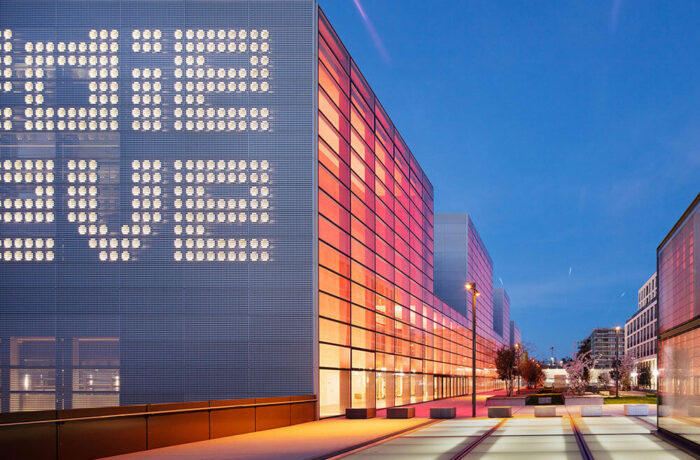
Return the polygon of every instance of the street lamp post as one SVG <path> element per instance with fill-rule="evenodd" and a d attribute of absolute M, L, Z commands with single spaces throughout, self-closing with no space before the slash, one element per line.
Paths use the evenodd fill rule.
<path fill-rule="evenodd" d="M 465 287 L 472 292 L 472 417 L 476 417 L 476 297 L 480 295 L 480 294 L 476 287 L 476 283 L 467 283 Z"/>
<path fill-rule="evenodd" d="M 615 354 L 616 358 L 615 362 L 616 368 L 616 398 L 619 398 L 619 376 L 620 378 L 619 369 L 619 352 L 618 335 L 620 328 L 620 326 L 616 326 L 615 331 Z"/>
<path fill-rule="evenodd" d="M 517 394 L 519 394 L 520 386 L 520 344 L 516 343 L 515 345 L 516 349 L 516 355 L 517 369 L 518 381 Z"/>

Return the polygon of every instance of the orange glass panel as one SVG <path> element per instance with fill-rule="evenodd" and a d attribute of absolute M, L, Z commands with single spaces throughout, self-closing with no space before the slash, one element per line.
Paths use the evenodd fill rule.
<path fill-rule="evenodd" d="M 323 13 L 319 10 L 319 32 L 345 70 L 349 73 L 350 71 L 350 58 L 348 53 L 341 41 L 337 36 L 329 22 Z"/>
<path fill-rule="evenodd" d="M 352 327 L 352 344 L 353 348 L 361 348 L 371 350 L 375 350 L 375 333 L 371 331 L 366 330 L 355 327 Z"/>
<path fill-rule="evenodd" d="M 349 346 L 350 344 L 350 326 L 333 321 L 322 318 L 319 318 L 319 341 L 326 342 Z"/>
<path fill-rule="evenodd" d="M 375 369 L 375 354 L 372 352 L 358 350 L 352 349 L 352 367 L 355 369 Z"/>
<path fill-rule="evenodd" d="M 326 42 L 320 37 L 318 41 L 318 52 L 320 61 L 324 64 L 334 78 L 339 84 L 345 93 L 349 94 L 350 79 L 349 77 L 336 57 L 334 56 Z"/>
<path fill-rule="evenodd" d="M 318 100 L 319 110 L 341 135 L 344 139 L 349 139 L 349 133 L 350 125 L 344 114 L 342 114 L 339 108 L 333 103 L 328 95 L 319 87 L 318 94 Z"/>
<path fill-rule="evenodd" d="M 320 214 L 336 224 L 344 230 L 348 232 L 350 231 L 350 214 L 347 207 L 342 206 L 334 199 L 322 191 L 320 189 L 319 194 L 318 209 Z M 341 189 L 343 187 L 339 184 L 338 184 Z M 340 199 L 344 199 L 342 195 Z"/>
<path fill-rule="evenodd" d="M 319 238 L 344 253 L 349 254 L 350 252 L 350 235 L 322 216 L 319 216 Z"/>
<path fill-rule="evenodd" d="M 319 85 L 326 93 L 329 97 L 347 118 L 350 112 L 350 103 L 348 95 L 344 91 L 326 67 L 326 66 L 319 62 L 318 70 L 319 68 Z"/>
<path fill-rule="evenodd" d="M 344 185 L 328 170 L 319 164 L 318 167 L 318 185 L 323 191 L 332 196 L 334 200 L 343 205 L 347 209 L 349 209 L 350 197 L 350 190 Z M 348 230 L 351 228 L 348 224 Z"/>
<path fill-rule="evenodd" d="M 352 307 L 352 325 L 374 330 L 375 328 L 375 314 L 374 312 L 358 306 L 354 305 Z"/>
<path fill-rule="evenodd" d="M 350 369 L 350 349 L 343 347 L 321 343 L 319 346 L 319 367 L 326 367 L 346 369 Z"/>
<path fill-rule="evenodd" d="M 350 303 L 346 301 L 337 298 L 321 292 L 319 295 L 319 315 L 342 322 L 350 323 Z"/>
<path fill-rule="evenodd" d="M 364 306 L 366 308 L 371 309 L 375 309 L 375 294 L 373 291 L 366 288 L 356 283 L 352 283 L 352 302 L 358 305 Z"/>
<path fill-rule="evenodd" d="M 346 277 L 350 277 L 350 260 L 348 256 L 341 253 L 335 249 L 321 241 L 319 241 L 319 264 L 336 272 Z"/>
<path fill-rule="evenodd" d="M 350 295 L 350 280 L 340 276 L 322 267 L 319 267 L 319 289 L 327 293 L 334 295 L 338 297 L 347 299 Z"/>

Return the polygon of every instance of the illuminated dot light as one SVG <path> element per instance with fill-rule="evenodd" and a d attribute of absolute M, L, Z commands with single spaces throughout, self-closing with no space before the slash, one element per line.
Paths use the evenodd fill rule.
<path fill-rule="evenodd" d="M 54 240 L 51 238 L 11 238 L 7 237 L 0 240 L 0 253 L 4 262 L 9 262 L 13 261 L 20 262 L 22 261 L 31 262 L 35 261 L 40 262 L 50 262 L 54 260 Z"/>
<path fill-rule="evenodd" d="M 264 93 L 270 91 L 269 55 L 269 30 L 221 29 L 179 29 L 174 31 L 175 42 L 174 47 L 176 54 L 173 59 L 176 66 L 174 73 L 174 100 L 176 104 L 174 128 L 178 131 L 182 130 L 199 132 L 266 131 L 270 130 L 269 109 L 263 108 L 246 109 L 208 106 L 205 95 L 210 94 L 257 92 Z M 251 69 L 213 66 L 213 62 L 222 62 L 221 55 L 249 53 Z"/>
<path fill-rule="evenodd" d="M 133 160 L 131 165 L 132 167 L 132 208 L 139 211 L 132 212 L 132 226 L 124 225 L 122 228 L 122 234 L 126 235 L 130 233 L 133 235 L 150 235 L 152 231 L 151 223 L 162 223 L 162 189 L 160 184 L 162 181 L 162 164 L 160 160 Z"/>
<path fill-rule="evenodd" d="M 54 160 L 32 159 L 6 159 L 0 163 L 0 183 L 15 184 L 19 187 L 19 191 L 24 197 L 18 198 L 4 197 L 0 202 L 2 210 L 0 221 L 4 223 L 50 223 L 54 221 L 54 186 L 49 184 L 54 183 Z M 31 193 L 34 197 L 27 197 Z"/>
<path fill-rule="evenodd" d="M 0 109 L 0 128 L 8 131 L 11 130 L 13 126 L 12 121 L 13 112 L 11 108 Z"/>
<path fill-rule="evenodd" d="M 24 129 L 28 131 L 56 130 L 63 131 L 118 131 L 118 76 L 118 30 L 98 30 L 92 29 L 88 34 L 90 42 L 25 42 L 26 53 L 24 75 L 27 80 L 24 85 L 26 105 L 34 106 L 25 110 Z M 46 87 L 42 79 L 48 70 L 56 71 L 56 66 L 73 66 L 81 68 L 80 78 L 88 80 L 88 107 L 45 107 L 44 93 Z"/>
<path fill-rule="evenodd" d="M 67 217 L 69 222 L 77 224 L 78 234 L 89 237 L 88 246 L 92 249 L 98 250 L 98 260 L 105 262 L 130 261 L 133 257 L 133 250 L 141 248 L 141 241 L 138 235 L 148 235 L 152 232 L 149 224 L 143 224 L 123 225 L 117 235 L 110 231 L 107 225 L 101 222 L 98 213 L 98 195 L 99 165 L 96 159 L 70 159 L 66 165 L 68 171 L 66 177 L 68 183 L 66 204 L 69 211 Z M 136 160 L 132 164 L 132 168 L 138 176 L 132 176 L 132 183 L 136 178 L 138 183 L 154 180 L 160 181 L 160 173 L 161 163 L 158 159 L 154 161 L 146 160 L 140 161 Z M 148 207 L 160 207 L 160 198 L 151 200 L 150 197 Z M 157 219 L 149 214 L 146 220 L 139 211 L 139 221 Z M 153 192 L 160 196 L 160 187 L 153 187 Z M 144 205 L 139 197 L 139 207 Z M 157 218 L 160 222 L 160 213 Z"/>
<path fill-rule="evenodd" d="M 23 196 L 13 198 L 5 196 L 0 202 L 1 213 L 0 221 L 7 224 L 12 223 L 50 223 L 54 221 L 54 189 L 53 185 L 47 185 L 54 182 L 54 161 L 50 159 L 5 159 L 0 164 L 0 182 L 5 183 L 17 184 Z M 54 260 L 54 240 L 50 238 L 16 238 L 5 237 L 0 240 L 0 260 L 7 262 L 35 261 L 40 262 Z M 34 197 L 26 197 L 32 193 Z"/>
<path fill-rule="evenodd" d="M 220 225 L 228 225 L 240 222 L 264 223 L 269 222 L 269 202 L 267 198 L 257 198 L 257 195 L 269 197 L 269 189 L 267 185 L 253 186 L 256 190 L 256 197 L 250 198 L 217 197 L 211 194 L 212 187 L 236 183 L 248 185 L 254 179 L 256 183 L 268 183 L 270 165 L 268 160 L 243 160 L 185 159 L 174 162 L 174 228 L 174 260 L 179 261 L 269 261 L 269 240 L 220 238 L 203 238 Z M 249 251 L 244 250 L 249 245 Z"/>
<path fill-rule="evenodd" d="M 134 40 L 132 44 L 132 51 L 136 53 L 158 53 L 162 51 L 162 45 L 161 41 L 162 37 L 162 32 L 158 29 L 136 29 L 132 31 L 132 39 Z"/>
<path fill-rule="evenodd" d="M 13 76 L 12 66 L 13 62 L 11 54 L 12 50 L 12 43 L 10 40 L 12 36 L 12 31 L 9 29 L 5 29 L 0 35 L 0 93 L 5 92 L 10 92 L 13 88 L 13 84 L 11 80 Z"/>
<path fill-rule="evenodd" d="M 134 68 L 132 71 L 132 89 L 133 93 L 132 98 L 132 102 L 134 106 L 132 109 L 132 128 L 136 131 L 159 131 L 163 129 L 162 118 L 162 111 L 160 107 L 162 99 L 161 93 L 163 88 L 161 80 L 162 72 L 160 68 Z"/>

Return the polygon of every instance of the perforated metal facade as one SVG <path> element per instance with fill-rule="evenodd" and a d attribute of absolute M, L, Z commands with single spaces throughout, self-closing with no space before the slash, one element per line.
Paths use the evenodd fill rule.
<path fill-rule="evenodd" d="M 312 0 L 264 1 L 6 1 L 0 3 L 0 349 L 0 396 L 2 411 L 199 400 L 314 393 L 314 174 L 316 5 Z"/>

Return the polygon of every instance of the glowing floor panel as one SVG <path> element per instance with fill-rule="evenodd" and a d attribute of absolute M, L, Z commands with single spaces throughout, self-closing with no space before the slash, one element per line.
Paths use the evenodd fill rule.
<path fill-rule="evenodd" d="M 641 460 L 645 459 L 656 460 L 692 459 L 695 458 L 685 453 L 655 436 L 650 434 L 598 434 L 596 435 L 585 435 L 584 439 L 590 450 L 596 460 Z"/>

